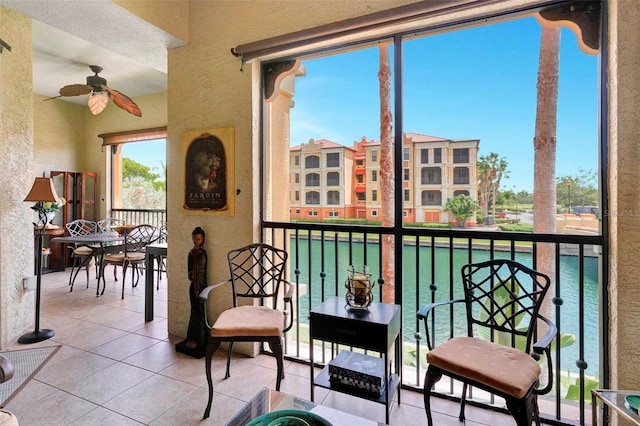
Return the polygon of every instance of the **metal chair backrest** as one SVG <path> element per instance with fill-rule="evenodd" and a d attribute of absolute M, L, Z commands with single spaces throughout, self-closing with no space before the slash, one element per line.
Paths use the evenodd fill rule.
<path fill-rule="evenodd" d="M 480 263 L 464 265 L 461 270 L 464 288 L 469 336 L 480 337 L 505 345 L 515 347 L 530 354 L 539 315 L 540 307 L 550 284 L 550 279 L 545 275 L 529 268 L 517 262 L 505 259 L 496 259 Z"/>
<path fill-rule="evenodd" d="M 277 308 L 277 297 L 281 282 L 284 278 L 285 267 L 288 255 L 286 251 L 271 246 L 263 243 L 255 243 L 229 252 L 227 256 L 233 292 L 233 307 L 238 306 L 237 301 L 238 297 L 272 299 L 273 308 Z"/>
<path fill-rule="evenodd" d="M 125 236 L 125 253 L 130 252 L 140 252 L 144 251 L 144 247 L 152 242 L 157 237 L 156 232 L 156 227 L 151 225 L 143 224 L 144 225 L 139 225 L 131 229 Z"/>
<path fill-rule="evenodd" d="M 82 236 L 90 234 L 95 234 L 97 231 L 97 226 L 96 222 L 86 220 L 82 219 L 78 219 L 67 223 L 65 226 L 70 236 Z"/>
<path fill-rule="evenodd" d="M 103 233 L 112 232 L 112 228 L 116 226 L 123 225 L 125 224 L 125 221 L 120 219 L 107 218 L 101 220 L 97 222 L 98 228 L 98 232 Z"/>
<path fill-rule="evenodd" d="M 167 226 L 166 222 L 164 223 L 163 223 L 159 229 L 159 235 L 156 241 L 156 242 L 161 243 L 167 243 Z"/>

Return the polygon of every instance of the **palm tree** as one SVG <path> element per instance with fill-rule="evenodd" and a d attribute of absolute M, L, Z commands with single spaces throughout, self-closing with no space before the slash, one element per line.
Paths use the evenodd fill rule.
<path fill-rule="evenodd" d="M 559 59 L 560 29 L 547 27 L 542 25 L 537 86 L 537 103 L 535 129 L 535 133 L 533 141 L 534 149 L 534 206 L 533 229 L 534 233 L 554 233 L 556 229 L 556 182 L 555 177 L 558 82 L 559 78 L 558 71 Z M 554 249 L 553 244 L 539 244 L 537 248 L 536 269 L 550 277 L 553 286 L 555 274 Z M 551 302 L 543 303 L 542 314 L 551 317 L 553 312 Z M 554 294 L 553 288 L 548 294 Z"/>
<path fill-rule="evenodd" d="M 481 211 L 483 217 L 488 217 L 488 208 L 490 180 L 491 173 L 485 157 L 482 155 L 477 163 L 477 176 L 478 180 L 479 196 Z"/>
<path fill-rule="evenodd" d="M 496 211 L 496 204 L 498 192 L 500 187 L 501 181 L 503 177 L 508 177 L 508 173 L 507 168 L 508 164 L 504 156 L 500 158 L 496 153 L 491 153 L 490 155 L 492 162 L 491 164 L 494 176 L 493 182 L 492 193 L 492 210 L 495 215 Z"/>
<path fill-rule="evenodd" d="M 394 178 L 393 157 L 392 120 L 390 101 L 390 87 L 391 75 L 389 59 L 389 45 L 385 43 L 379 46 L 379 70 L 378 74 L 380 99 L 380 130 L 381 152 L 380 165 L 382 205 L 381 213 L 383 226 L 394 226 Z M 395 261 L 394 250 L 394 235 L 384 235 L 382 243 L 382 251 L 385 255 L 382 261 L 382 277 L 385 283 L 382 289 L 382 298 L 384 303 L 393 303 L 395 299 L 394 265 Z"/>
<path fill-rule="evenodd" d="M 508 163 L 504 157 L 499 157 L 497 153 L 492 152 L 487 156 L 481 156 L 477 164 L 480 195 L 480 202 L 483 216 L 488 216 L 488 206 L 489 194 L 491 195 L 492 205 L 492 213 L 495 214 L 495 209 L 497 196 L 502 178 L 508 175 L 507 167 Z"/>

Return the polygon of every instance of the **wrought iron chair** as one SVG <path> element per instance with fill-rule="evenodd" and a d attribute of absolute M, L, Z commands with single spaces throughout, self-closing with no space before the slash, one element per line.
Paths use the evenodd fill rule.
<path fill-rule="evenodd" d="M 277 366 L 276 390 L 280 390 L 280 383 L 284 376 L 282 342 L 284 333 L 290 329 L 293 323 L 293 303 L 292 299 L 293 287 L 285 278 L 286 263 L 288 255 L 286 251 L 261 243 L 256 243 L 231 251 L 227 255 L 230 276 L 228 280 L 209 286 L 199 294 L 199 298 L 205 305 L 212 289 L 231 282 L 233 296 L 231 308 L 223 311 L 212 326 L 207 320 L 205 308 L 205 321 L 210 330 L 209 340 L 205 353 L 205 366 L 209 392 L 208 402 L 203 419 L 209 416 L 212 402 L 213 390 L 211 371 L 212 357 L 223 341 L 229 342 L 227 357 L 225 380 L 230 376 L 230 365 L 233 343 L 237 341 L 266 342 L 276 358 Z M 255 303 L 257 298 L 261 304 L 240 305 L 240 299 L 248 299 Z M 283 297 L 285 311 L 277 309 L 278 297 Z M 281 293 L 281 285 L 285 286 Z"/>
<path fill-rule="evenodd" d="M 158 265 L 157 266 L 158 270 L 157 283 L 157 290 L 159 290 L 159 286 L 162 276 L 163 270 L 166 274 L 166 261 L 165 256 L 161 255 L 157 257 L 157 261 Z M 167 243 L 167 226 L 166 222 L 161 225 L 159 229 L 159 235 L 155 242 L 160 243 Z"/>
<path fill-rule="evenodd" d="M 429 365 L 425 376 L 424 387 L 424 404 L 429 426 L 433 425 L 430 407 L 432 388 L 443 374 L 463 383 L 459 419 L 464 422 L 464 412 L 468 385 L 475 387 L 504 398 L 509 411 L 519 426 L 530 426 L 533 420 L 540 424 L 537 402 L 537 395 L 548 393 L 553 385 L 550 378 L 544 388 L 540 387 L 539 379 L 541 368 L 538 360 L 544 355 L 549 378 L 553 377 L 550 346 L 557 333 L 555 325 L 540 314 L 540 307 L 550 284 L 547 276 L 514 261 L 501 259 L 463 266 L 461 271 L 464 288 L 464 299 L 433 303 L 425 306 L 418 311 L 418 318 L 424 320 L 428 348 L 427 361 Z M 445 308 L 450 315 L 457 303 L 464 304 L 467 318 L 467 336 L 454 337 L 434 347 L 435 332 L 428 327 L 434 320 L 433 313 L 436 308 Z M 536 341 L 539 328 L 547 328 L 546 333 Z"/>
<path fill-rule="evenodd" d="M 72 291 L 78 272 L 84 267 L 86 271 L 87 289 L 89 286 L 89 268 L 91 259 L 93 258 L 95 253 L 94 248 L 96 248 L 85 244 L 76 244 L 68 246 L 71 251 L 72 267 L 69 278 L 70 291 Z M 70 236 L 80 236 L 97 233 L 97 226 L 96 222 L 86 220 L 82 219 L 78 219 L 65 224 L 65 228 Z M 95 262 L 96 268 L 96 277 L 97 275 L 97 262 Z"/>
<path fill-rule="evenodd" d="M 113 232 L 113 228 L 117 226 L 124 225 L 125 221 L 121 219 L 107 218 L 106 218 L 97 222 L 98 228 L 98 232 L 103 233 L 109 232 Z"/>
<path fill-rule="evenodd" d="M 119 226 L 124 225 L 125 221 L 121 219 L 110 218 L 106 218 L 97 222 L 98 232 L 101 233 L 106 233 L 117 232 L 112 228 Z M 114 265 L 114 276 L 117 282 L 117 267 L 118 266 Z"/>
<path fill-rule="evenodd" d="M 105 265 L 112 265 L 121 266 L 123 270 L 122 281 L 122 299 L 124 299 L 124 295 L 126 272 L 128 267 L 132 266 L 132 287 L 136 287 L 140 277 L 140 272 L 137 266 L 144 264 L 145 258 L 145 247 L 156 238 L 156 227 L 151 225 L 137 225 L 129 233 L 125 234 L 123 252 L 106 254 L 104 258 Z"/>

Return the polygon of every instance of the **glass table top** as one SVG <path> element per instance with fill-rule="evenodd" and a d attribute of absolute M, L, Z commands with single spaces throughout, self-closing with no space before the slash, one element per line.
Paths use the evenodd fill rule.
<path fill-rule="evenodd" d="M 640 396 L 640 391 L 611 390 L 607 389 L 599 389 L 597 390 L 592 390 L 592 395 L 594 399 L 597 398 L 613 409 L 624 417 L 640 425 L 640 415 L 638 414 L 637 407 L 634 403 L 635 409 L 627 402 L 627 396 Z M 594 425 L 595 423 L 595 414 L 598 411 L 594 409 Z"/>
<path fill-rule="evenodd" d="M 354 415 L 331 408 L 322 406 L 303 399 L 280 392 L 272 389 L 264 388 L 257 393 L 251 400 L 226 423 L 227 426 L 243 426 L 250 422 L 254 419 L 264 414 L 281 410 L 298 410 L 311 412 L 321 417 L 326 420 L 334 426 L 382 426 L 383 424 L 375 421 L 358 417 Z"/>

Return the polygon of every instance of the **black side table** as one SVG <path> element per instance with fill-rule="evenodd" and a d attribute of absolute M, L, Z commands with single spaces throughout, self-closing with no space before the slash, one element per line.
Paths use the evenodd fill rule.
<path fill-rule="evenodd" d="M 400 401 L 400 389 L 399 385 L 401 376 L 402 346 L 400 339 L 401 323 L 401 306 L 396 304 L 389 304 L 373 302 L 368 310 L 355 310 L 347 308 L 344 298 L 335 297 L 326 300 L 318 306 L 310 311 L 309 324 L 310 374 L 310 398 L 314 402 L 314 387 L 318 386 L 337 391 L 351 394 L 384 404 L 386 416 L 385 421 L 389 423 L 390 406 L 396 389 L 398 393 L 398 405 Z M 351 392 L 343 387 L 332 387 L 329 379 L 328 364 L 318 376 L 314 378 L 314 339 L 330 342 L 377 352 L 383 355 L 385 370 L 385 387 L 382 395 L 368 395 L 355 391 Z M 395 372 L 391 373 L 389 366 L 388 352 L 395 342 Z"/>

